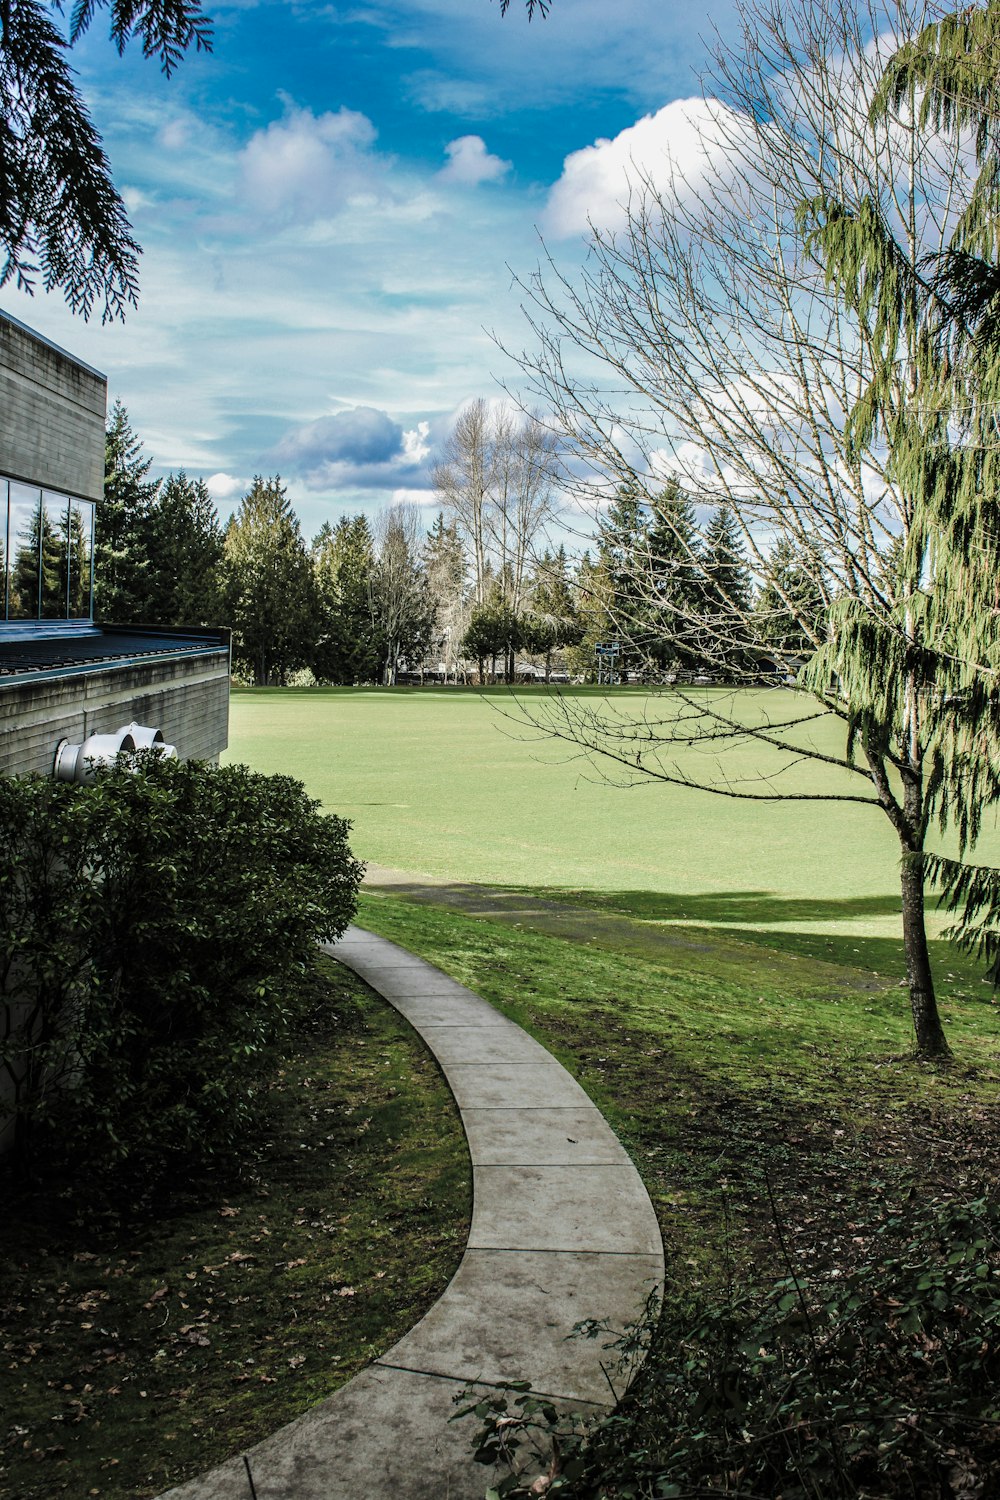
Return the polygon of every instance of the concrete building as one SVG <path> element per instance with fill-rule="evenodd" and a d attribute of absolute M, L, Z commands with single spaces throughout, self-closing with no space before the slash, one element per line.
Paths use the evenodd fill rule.
<path fill-rule="evenodd" d="M 0 310 L 0 773 L 53 772 L 57 749 L 63 741 L 79 744 L 132 723 L 156 728 L 182 758 L 216 760 L 228 742 L 229 640 L 225 631 L 134 628 L 124 622 L 95 623 L 93 607 L 93 552 L 101 546 L 99 505 L 103 487 L 107 387 L 106 378 Z"/>

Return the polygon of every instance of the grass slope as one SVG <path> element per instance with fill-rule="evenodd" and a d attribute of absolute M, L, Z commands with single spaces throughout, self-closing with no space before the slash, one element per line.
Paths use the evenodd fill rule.
<path fill-rule="evenodd" d="M 801 1267 L 845 1263 L 856 1251 L 854 1225 L 873 1200 L 903 1203 L 913 1189 L 959 1194 L 995 1174 L 998 1129 L 994 1110 L 1000 1059 L 995 1010 L 984 995 L 952 999 L 946 1020 L 964 1066 L 941 1070 L 909 1061 L 910 1025 L 897 991 L 860 966 L 804 960 L 763 941 L 717 940 L 700 929 L 675 929 L 668 947 L 644 924 L 628 923 L 611 930 L 594 925 L 590 939 L 522 911 L 516 926 L 509 914 L 464 912 L 439 891 L 416 900 L 367 894 L 359 916 L 363 924 L 422 954 L 523 1024 L 569 1066 L 614 1124 L 644 1177 L 660 1219 L 672 1272 L 687 1263 L 694 1278 L 717 1276 L 730 1256 L 752 1274 L 781 1270 L 767 1184 L 776 1195 Z M 587 926 L 588 911 L 574 908 L 576 923 Z"/>

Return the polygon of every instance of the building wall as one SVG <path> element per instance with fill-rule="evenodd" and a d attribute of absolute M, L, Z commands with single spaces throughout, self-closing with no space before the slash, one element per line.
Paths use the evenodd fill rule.
<path fill-rule="evenodd" d="M 165 741 L 176 746 L 181 759 L 217 760 L 228 741 L 229 661 L 226 650 L 206 655 L 107 668 L 57 676 L 29 675 L 9 683 L 0 682 L 0 774 L 52 773 L 56 746 L 62 738 L 78 744 L 94 733 L 109 733 L 132 721 L 162 730 Z"/>
<path fill-rule="evenodd" d="M 14 478 L 89 500 L 100 501 L 103 487 L 107 384 L 104 376 L 78 361 L 0 311 L 0 471 Z"/>

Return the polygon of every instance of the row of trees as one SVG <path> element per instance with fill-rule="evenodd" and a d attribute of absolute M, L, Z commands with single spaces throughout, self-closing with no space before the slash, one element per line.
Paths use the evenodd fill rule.
<path fill-rule="evenodd" d="M 675 481 L 647 501 L 634 488 L 620 493 L 598 523 L 595 551 L 572 564 L 564 549 L 544 547 L 544 530 L 552 515 L 554 445 L 536 418 L 519 423 L 509 411 L 475 401 L 462 413 L 436 477 L 441 508 L 426 536 L 417 507 L 402 505 L 325 523 L 309 546 L 279 478 L 256 479 L 225 530 L 203 482 L 178 473 L 156 482 L 120 403 L 112 411 L 107 438 L 107 476 L 96 557 L 96 608 L 101 618 L 173 625 L 226 624 L 234 630 L 234 653 L 240 669 L 256 684 L 281 683 L 305 668 L 323 682 L 394 681 L 401 665 L 456 677 L 474 665 L 480 681 L 516 677 L 519 657 L 529 656 L 547 679 L 557 661 L 575 675 L 593 674 L 598 643 L 617 642 L 616 673 L 627 678 L 659 679 L 679 671 L 708 672 L 731 679 L 801 660 L 820 640 L 826 599 L 807 560 L 783 541 L 776 549 L 762 587 L 755 587 L 735 517 L 725 505 L 714 509 L 704 529 Z"/>

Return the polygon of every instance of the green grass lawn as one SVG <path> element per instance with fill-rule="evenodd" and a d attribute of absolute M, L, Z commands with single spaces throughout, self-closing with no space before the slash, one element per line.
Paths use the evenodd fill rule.
<path fill-rule="evenodd" d="M 607 784 L 601 768 L 510 717 L 514 702 L 505 691 L 309 689 L 305 690 L 237 690 L 232 697 L 229 759 L 298 776 L 326 808 L 352 819 L 354 851 L 364 859 L 427 877 L 527 887 L 592 899 L 660 921 L 814 934 L 835 938 L 893 939 L 898 931 L 898 840 L 879 809 L 843 803 L 745 803 L 659 783 L 626 788 Z M 865 790 L 862 780 L 826 767 L 804 766 L 785 779 L 791 789 L 815 791 Z M 722 763 L 729 776 L 748 776 L 779 767 L 755 748 L 729 753 Z M 629 691 L 614 699 L 625 713 L 638 717 L 661 712 L 664 700 Z M 803 700 L 779 691 L 750 699 L 775 713 Z M 686 761 L 697 771 L 715 763 L 702 749 L 690 748 Z M 842 750 L 833 726 L 817 738 L 823 749 Z M 994 824 L 984 841 L 985 857 L 1000 850 Z M 520 698 L 530 705 L 541 700 L 521 689 Z"/>
<path fill-rule="evenodd" d="M 855 1145 L 881 1135 L 899 1173 L 928 1156 L 925 1135 L 969 1141 L 979 1129 L 979 1113 L 994 1096 L 1000 1060 L 995 994 L 978 967 L 937 936 L 931 946 L 943 1019 L 958 1060 L 952 1075 L 915 1067 L 901 944 L 896 837 L 878 809 L 840 803 L 746 804 L 662 784 L 625 789 L 602 782 L 600 771 L 512 722 L 507 692 L 309 690 L 237 692 L 233 698 L 231 756 L 300 776 L 325 805 L 354 819 L 357 854 L 413 877 L 404 883 L 376 869 L 367 884 L 360 920 L 440 964 L 531 1028 L 580 1075 L 630 1144 L 661 1208 L 677 1170 L 700 1178 L 695 1198 L 714 1198 L 718 1153 L 730 1162 L 748 1140 L 787 1137 L 789 1110 L 800 1122 L 792 1134 L 812 1140 L 818 1120 Z M 793 772 L 798 790 L 855 785 L 844 773 L 808 765 Z M 614 699 L 619 712 L 650 718 L 671 701 L 631 692 Z M 721 1132 L 692 1127 L 697 1099 L 716 1100 Z M 783 692 L 748 699 L 748 708 L 783 713 L 801 700 Z M 671 1162 L 667 1185 L 658 1185 L 649 1163 Z M 751 757 L 741 750 L 729 774 L 751 774 Z M 865 1145 L 857 1163 L 858 1183 L 870 1183 Z M 819 747 L 836 751 L 835 726 L 827 726 Z M 754 1119 L 751 1135 L 724 1122 Z M 999 840 L 988 831 L 986 857 Z"/>

